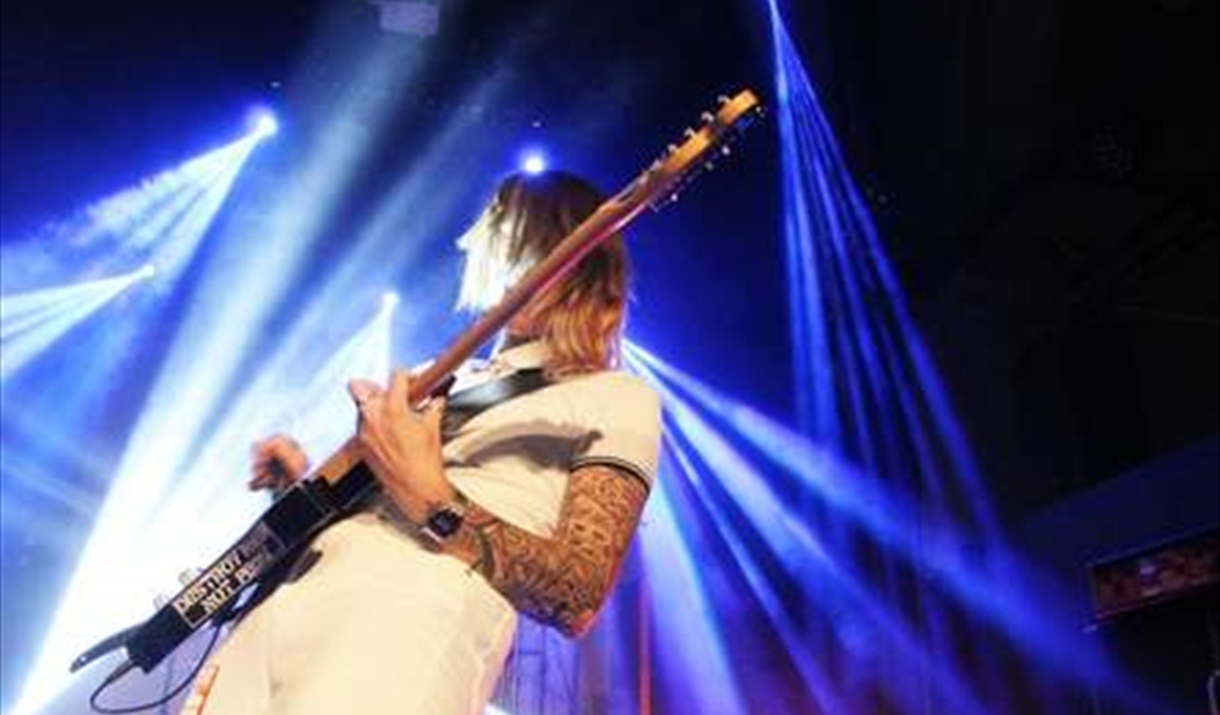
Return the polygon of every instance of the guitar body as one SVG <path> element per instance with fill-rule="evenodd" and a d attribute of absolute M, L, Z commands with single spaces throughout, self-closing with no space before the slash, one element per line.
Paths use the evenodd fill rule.
<path fill-rule="evenodd" d="M 285 570 L 317 534 L 345 515 L 378 486 L 370 470 L 361 462 L 334 483 L 319 479 L 303 481 L 288 488 L 245 534 L 129 637 L 125 645 L 130 660 L 147 673 L 196 630 L 209 621 L 223 621 L 243 592 L 252 585 L 269 586 L 279 581 L 274 572 Z"/>

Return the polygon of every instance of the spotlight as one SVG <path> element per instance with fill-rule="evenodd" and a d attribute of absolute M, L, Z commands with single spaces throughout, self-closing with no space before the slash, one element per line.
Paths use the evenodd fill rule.
<path fill-rule="evenodd" d="M 392 310 L 400 303 L 400 298 L 396 292 L 392 291 L 386 291 L 382 296 L 382 310 L 387 312 Z"/>
<path fill-rule="evenodd" d="M 157 272 L 155 265 L 152 263 L 145 263 L 139 270 L 137 274 L 139 278 L 149 279 L 154 278 Z"/>
<path fill-rule="evenodd" d="M 251 132 L 257 138 L 265 138 L 275 135 L 279 129 L 279 124 L 274 114 L 269 110 L 265 108 L 260 108 L 251 112 L 250 118 Z"/>
<path fill-rule="evenodd" d="M 534 176 L 541 174 L 548 169 L 548 162 L 546 157 L 542 151 L 536 150 L 529 150 L 523 154 L 520 163 L 520 169 L 529 175 Z"/>

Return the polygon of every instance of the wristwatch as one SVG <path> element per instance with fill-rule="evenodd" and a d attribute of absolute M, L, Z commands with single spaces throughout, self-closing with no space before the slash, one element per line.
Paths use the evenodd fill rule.
<path fill-rule="evenodd" d="M 435 506 L 430 510 L 421 528 L 421 532 L 430 540 L 439 546 L 459 531 L 466 515 L 466 509 L 459 494 L 459 498 L 453 501 Z"/>

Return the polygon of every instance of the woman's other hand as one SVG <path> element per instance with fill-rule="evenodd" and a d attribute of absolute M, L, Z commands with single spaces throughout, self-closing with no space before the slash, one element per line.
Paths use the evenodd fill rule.
<path fill-rule="evenodd" d="M 252 476 L 247 485 L 251 490 L 272 489 L 282 489 L 294 483 L 309 471 L 309 459 L 300 446 L 293 438 L 282 434 L 275 434 L 265 439 L 257 441 L 252 445 Z"/>

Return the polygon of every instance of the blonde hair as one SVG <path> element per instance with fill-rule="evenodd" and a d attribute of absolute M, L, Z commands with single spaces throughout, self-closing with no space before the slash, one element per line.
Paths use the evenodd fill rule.
<path fill-rule="evenodd" d="M 515 174 L 502 181 L 485 211 L 458 242 L 467 255 L 458 304 L 463 308 L 482 310 L 493 306 L 524 273 L 543 258 L 602 203 L 604 197 L 586 181 L 566 172 L 552 171 L 533 176 Z M 586 256 L 579 265 L 553 288 L 534 298 L 528 309 L 550 351 L 549 372 L 557 376 L 607 369 L 617 364 L 628 296 L 629 264 L 622 236 L 616 234 Z"/>

